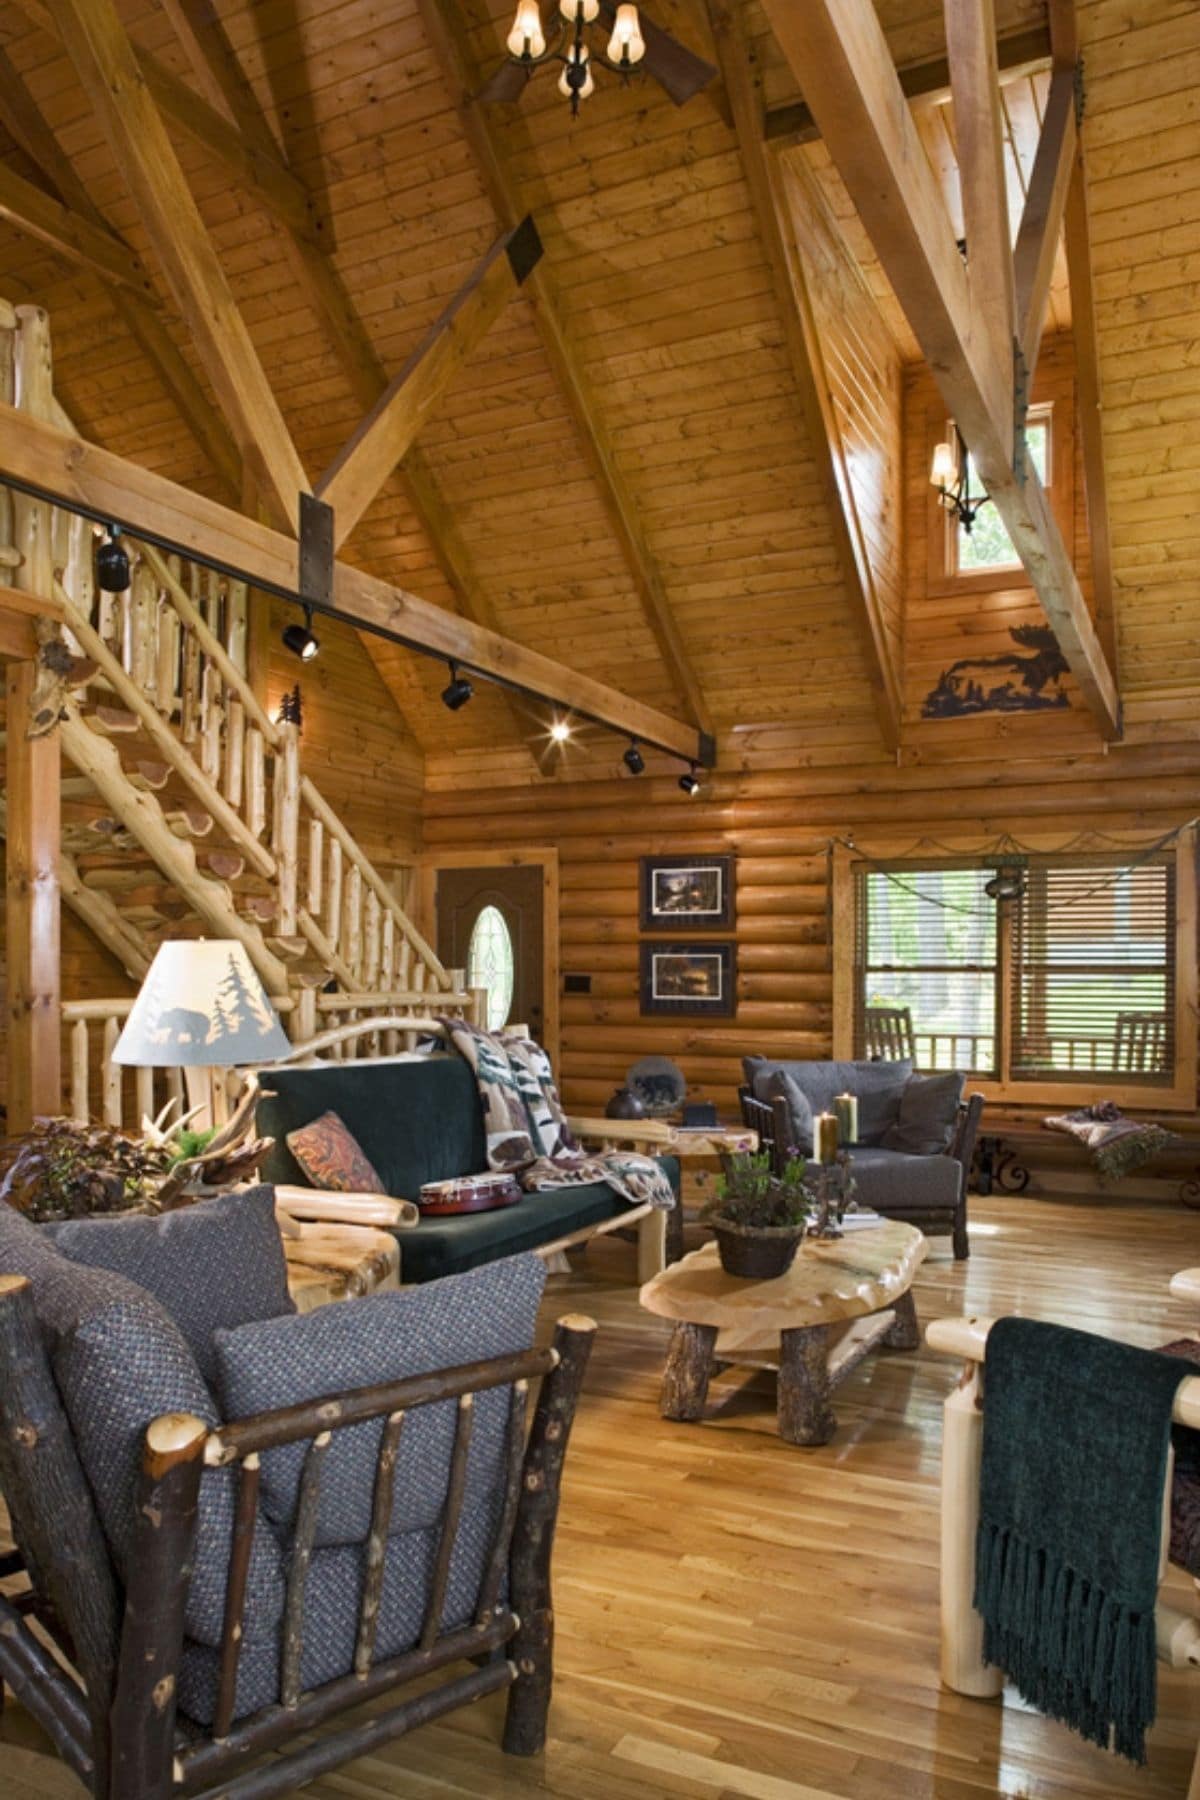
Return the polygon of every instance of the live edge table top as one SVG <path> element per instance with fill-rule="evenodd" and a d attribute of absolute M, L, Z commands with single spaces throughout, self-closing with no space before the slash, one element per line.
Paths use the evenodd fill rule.
<path fill-rule="evenodd" d="M 836 1324 L 886 1309 L 908 1290 L 929 1246 L 919 1229 L 899 1221 L 886 1221 L 879 1226 L 848 1230 L 841 1239 L 805 1239 L 787 1273 L 770 1280 L 758 1281 L 725 1274 L 714 1241 L 675 1262 L 640 1289 L 640 1302 L 648 1311 L 673 1320 L 714 1327 L 731 1333 L 751 1326 L 754 1338 L 799 1328 Z"/>

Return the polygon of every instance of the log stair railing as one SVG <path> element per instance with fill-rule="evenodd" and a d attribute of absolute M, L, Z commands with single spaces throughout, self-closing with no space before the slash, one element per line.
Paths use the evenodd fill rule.
<path fill-rule="evenodd" d="M 247 677 L 250 606 L 269 604 L 235 580 L 125 536 L 131 580 L 122 594 L 101 590 L 95 579 L 96 528 L 88 521 L 0 488 L 0 580 L 20 585 L 23 564 L 33 565 L 33 533 L 49 534 L 54 575 L 44 611 L 78 663 L 62 692 L 58 723 L 63 748 L 61 897 L 136 981 L 142 977 L 161 941 L 186 936 L 221 936 L 240 940 L 296 1039 L 312 1037 L 334 1001 L 340 1022 L 404 1013 L 469 1012 L 478 1006 L 461 971 L 447 971 L 406 913 L 401 900 L 302 767 L 301 728 L 270 716 Z M 156 1092 L 148 1077 L 125 1080 L 109 1059 L 128 1000 L 71 1002 L 63 1004 L 69 1111 L 119 1121 Z M 0 398 L 69 426 L 49 387 L 50 343 L 45 313 L 0 302 Z M 382 1051 L 389 1040 L 378 1032 L 366 1040 Z"/>

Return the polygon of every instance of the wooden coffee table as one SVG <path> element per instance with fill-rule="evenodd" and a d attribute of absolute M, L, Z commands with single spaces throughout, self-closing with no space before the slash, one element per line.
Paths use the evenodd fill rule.
<path fill-rule="evenodd" d="M 812 1446 L 829 1442 L 838 1424 L 830 1401 L 833 1389 L 877 1345 L 906 1350 L 918 1348 L 919 1334 L 911 1284 L 928 1248 L 918 1229 L 898 1221 L 886 1221 L 877 1227 L 850 1230 L 839 1240 L 805 1240 L 789 1272 L 771 1281 L 752 1281 L 725 1274 L 714 1242 L 694 1251 L 653 1278 L 640 1291 L 641 1304 L 651 1312 L 676 1321 L 663 1381 L 661 1411 L 668 1420 L 693 1421 L 703 1418 L 710 1376 L 726 1365 L 769 1367 L 778 1370 L 778 1430 L 788 1442 Z"/>

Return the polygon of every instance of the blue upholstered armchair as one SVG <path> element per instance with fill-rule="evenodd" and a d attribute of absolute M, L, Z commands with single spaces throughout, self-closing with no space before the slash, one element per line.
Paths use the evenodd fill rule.
<path fill-rule="evenodd" d="M 244 1800 L 282 1794 L 428 1719 L 496 1690 L 509 1690 L 505 1748 L 521 1755 L 542 1748 L 551 1679 L 550 1559 L 563 1459 L 594 1328 L 585 1318 L 560 1321 L 552 1348 L 532 1347 L 545 1270 L 536 1256 L 518 1256 L 454 1278 L 299 1316 L 292 1311 L 269 1187 L 164 1216 L 72 1222 L 53 1237 L 0 1203 L 0 1482 L 18 1549 L 0 1563 L 0 1674 L 47 1730 L 95 1800 L 153 1800 L 214 1792 Z M 371 1698 L 382 1704 L 368 1719 L 294 1748 L 296 1736 Z M 52 1634 L 66 1666 L 49 1654 L 30 1617 Z M 437 1670 L 444 1679 L 405 1698 L 402 1690 Z"/>

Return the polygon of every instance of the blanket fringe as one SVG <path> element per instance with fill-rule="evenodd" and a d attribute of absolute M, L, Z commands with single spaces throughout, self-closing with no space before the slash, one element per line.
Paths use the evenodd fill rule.
<path fill-rule="evenodd" d="M 1007 1672 L 1026 1701 L 1045 1714 L 1076 1729 L 1086 1739 L 1140 1764 L 1145 1762 L 1145 1731 L 1154 1720 L 1156 1707 L 1155 1626 L 1153 1614 L 1139 1614 L 1018 1533 L 981 1521 L 977 1539 L 975 1606 L 984 1618 L 984 1659 Z"/>

